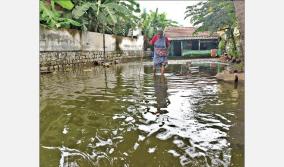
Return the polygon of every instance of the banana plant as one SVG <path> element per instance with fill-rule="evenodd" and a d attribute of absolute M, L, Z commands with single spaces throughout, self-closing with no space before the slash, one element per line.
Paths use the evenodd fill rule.
<path fill-rule="evenodd" d="M 84 20 L 82 19 L 88 20 L 87 22 L 83 23 L 83 26 L 85 26 L 84 30 L 95 31 L 95 32 L 110 31 L 112 32 L 114 27 L 118 22 L 118 20 L 126 20 L 133 17 L 133 14 L 131 10 L 127 8 L 125 4 L 127 3 L 123 2 L 111 0 L 107 0 L 103 1 L 99 0 L 94 2 L 92 1 L 83 2 L 75 7 L 72 12 L 73 18 L 77 19 L 78 20 Z"/>
<path fill-rule="evenodd" d="M 159 13 L 157 7 L 156 11 L 150 11 L 148 14 L 144 9 L 144 11 L 141 15 L 141 23 L 139 24 L 144 34 L 147 38 L 151 38 L 157 31 L 159 29 L 165 29 L 166 27 L 173 26 L 178 26 L 178 23 L 175 21 L 168 19 L 165 13 Z"/>
<path fill-rule="evenodd" d="M 57 4 L 63 8 L 68 10 L 72 10 L 74 6 L 74 5 L 71 0 L 51 0 L 52 3 Z"/>
<path fill-rule="evenodd" d="M 45 1 L 41 0 L 40 3 L 40 23 L 44 26 L 48 27 L 49 28 L 70 28 L 70 26 L 76 26 L 78 27 L 82 25 L 78 22 L 70 18 L 62 17 L 62 15 L 59 11 L 55 10 L 54 4 L 56 3 L 53 1 L 52 0 L 50 5 Z"/>
<path fill-rule="evenodd" d="M 46 2 L 50 2 L 50 3 L 52 10 L 56 10 L 55 7 L 57 5 L 63 8 L 64 9 L 68 10 L 72 10 L 74 6 L 74 5 L 71 0 L 50 0 Z"/>

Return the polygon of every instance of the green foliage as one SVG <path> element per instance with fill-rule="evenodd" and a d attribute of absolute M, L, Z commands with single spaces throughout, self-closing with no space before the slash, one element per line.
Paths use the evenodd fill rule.
<path fill-rule="evenodd" d="M 234 72 L 232 71 L 244 72 L 244 62 L 239 62 L 241 63 L 236 64 L 238 63 L 231 63 L 230 66 L 230 71 Z"/>
<path fill-rule="evenodd" d="M 199 32 L 208 31 L 212 33 L 214 32 L 221 31 L 225 32 L 225 37 L 222 37 L 222 39 L 219 44 L 219 49 L 224 50 L 226 50 L 226 45 L 230 44 L 230 51 L 227 52 L 229 52 L 233 55 L 237 56 L 239 54 L 237 46 L 238 41 L 237 40 L 233 33 L 233 31 L 237 26 L 237 22 L 235 14 L 234 6 L 232 1 L 224 0 L 209 0 L 204 2 L 200 2 L 195 5 L 186 7 L 185 18 L 191 17 L 190 21 L 197 28 L 195 33 Z"/>
<path fill-rule="evenodd" d="M 130 11 L 132 11 L 136 13 L 140 13 L 140 7 L 139 3 L 136 2 L 136 0 L 129 0 L 125 1 L 120 1 L 120 5 L 127 7 Z"/>
<path fill-rule="evenodd" d="M 193 25 L 198 27 L 196 31 L 206 31 L 215 32 L 219 30 L 229 28 L 227 27 L 232 26 L 235 24 L 236 20 L 235 14 L 234 7 L 232 2 L 227 0 L 209 0 L 205 2 L 199 2 L 198 4 L 191 6 L 186 7 L 186 14 L 185 18 L 191 17 L 190 21 L 194 24 Z"/>
<path fill-rule="evenodd" d="M 223 39 L 222 39 L 219 41 L 218 48 L 219 49 L 222 51 L 226 50 L 225 49 L 225 45 L 226 41 Z"/>
<path fill-rule="evenodd" d="M 177 22 L 167 19 L 166 14 L 164 13 L 158 13 L 158 9 L 154 12 L 146 13 L 146 11 L 142 12 L 140 19 L 138 16 L 140 13 L 140 7 L 136 0 L 67 0 L 51 0 L 49 5 L 46 0 L 40 0 L 40 22 L 46 26 L 50 28 L 74 28 L 86 31 L 102 32 L 124 36 L 126 36 L 132 31 L 137 28 L 141 28 L 144 33 L 150 38 L 156 33 L 157 33 L 157 29 L 161 28 L 163 29 L 168 26 L 177 26 Z M 63 9 L 56 10 L 56 5 L 60 5 Z"/>
<path fill-rule="evenodd" d="M 239 57 L 239 53 L 240 54 L 238 50 L 236 50 L 232 47 L 229 47 L 229 49 L 227 51 L 230 56 L 235 57 Z"/>
<path fill-rule="evenodd" d="M 40 1 L 40 23 L 50 28 L 69 28 L 71 25 L 76 26 L 80 26 L 80 23 L 76 21 L 69 18 L 61 17 L 61 14 L 57 11 L 53 9 L 52 8 L 50 4 L 50 6 L 45 3 L 46 2 Z"/>
<path fill-rule="evenodd" d="M 81 5 L 82 6 L 77 6 L 73 9 L 72 14 L 75 19 L 79 19 L 81 17 L 88 11 L 90 7 L 95 7 L 94 11 L 95 10 L 96 12 L 96 8 L 95 4 L 88 2 Z"/>
<path fill-rule="evenodd" d="M 57 4 L 61 6 L 63 8 L 69 10 L 73 9 L 74 5 L 71 0 L 51 0 L 53 1 Z"/>
<path fill-rule="evenodd" d="M 136 23 L 138 19 L 134 14 L 136 12 L 140 12 L 139 5 L 136 1 L 132 0 L 125 1 L 113 0 L 107 0 L 103 1 L 100 0 L 96 1 L 80 1 L 72 11 L 72 16 L 76 19 L 82 23 L 81 30 L 87 30 L 91 31 L 100 32 L 112 33 L 122 35 L 127 35 L 130 29 L 134 29 L 137 25 Z"/>
<path fill-rule="evenodd" d="M 228 53 L 230 56 L 236 57 L 238 53 L 236 53 L 238 52 L 232 49 L 230 49 L 229 48 Z"/>
<path fill-rule="evenodd" d="M 149 38 L 150 38 L 155 34 L 157 33 L 158 29 L 165 29 L 166 27 L 173 26 L 178 26 L 178 23 L 175 21 L 167 19 L 166 13 L 158 13 L 158 7 L 155 12 L 153 11 L 151 11 L 148 13 L 144 10 L 142 14 L 141 13 L 141 18 L 140 27 L 141 27 L 144 34 Z"/>

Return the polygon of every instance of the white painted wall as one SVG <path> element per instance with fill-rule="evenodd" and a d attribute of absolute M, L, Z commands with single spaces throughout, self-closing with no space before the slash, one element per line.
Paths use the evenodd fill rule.
<path fill-rule="evenodd" d="M 122 50 L 143 50 L 143 46 L 144 38 L 143 36 L 138 36 L 138 38 L 137 39 L 133 39 L 130 37 L 124 37 L 120 45 L 119 45 Z"/>
<path fill-rule="evenodd" d="M 87 51 L 103 51 L 103 34 L 94 32 L 83 32 L 76 30 L 67 30 L 63 29 L 59 30 L 53 30 L 41 28 L 40 35 L 40 51 L 78 51 L 82 50 Z M 122 37 L 121 43 L 119 45 L 120 49 L 124 51 L 132 51 L 136 50 L 143 51 L 143 40 L 144 42 L 143 36 L 138 36 L 138 38 Z M 116 37 L 113 35 L 105 34 L 105 51 L 115 51 L 116 47 Z"/>
<path fill-rule="evenodd" d="M 49 30 L 42 28 L 41 27 L 40 34 L 40 51 L 68 51 L 73 50 L 71 51 L 81 50 L 81 38 L 80 33 L 79 31 L 69 30 L 71 31 L 65 30 Z"/>

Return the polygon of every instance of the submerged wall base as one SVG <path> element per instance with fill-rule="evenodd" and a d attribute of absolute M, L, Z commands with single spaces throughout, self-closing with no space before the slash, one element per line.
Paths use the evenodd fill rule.
<path fill-rule="evenodd" d="M 117 62 L 121 62 L 130 59 L 146 56 L 147 53 L 143 51 L 122 51 L 118 52 L 114 51 L 105 52 L 105 59 L 102 51 L 51 51 L 47 51 L 45 52 L 40 52 L 40 68 L 41 72 L 49 72 L 62 69 L 71 67 L 75 67 L 79 65 L 99 65 L 106 62 L 110 63 Z"/>

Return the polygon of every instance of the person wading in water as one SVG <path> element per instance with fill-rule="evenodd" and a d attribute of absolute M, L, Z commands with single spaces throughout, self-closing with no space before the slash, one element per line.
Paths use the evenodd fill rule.
<path fill-rule="evenodd" d="M 154 56 L 153 61 L 154 65 L 153 70 L 155 76 L 156 70 L 158 68 L 162 69 L 161 70 L 161 75 L 165 74 L 164 73 L 165 67 L 166 66 L 168 62 L 167 60 L 168 52 L 168 48 L 170 45 L 170 43 L 167 37 L 164 36 L 163 31 L 164 30 L 159 30 L 157 34 L 153 37 L 149 43 L 151 44 L 149 45 L 154 45 Z"/>

